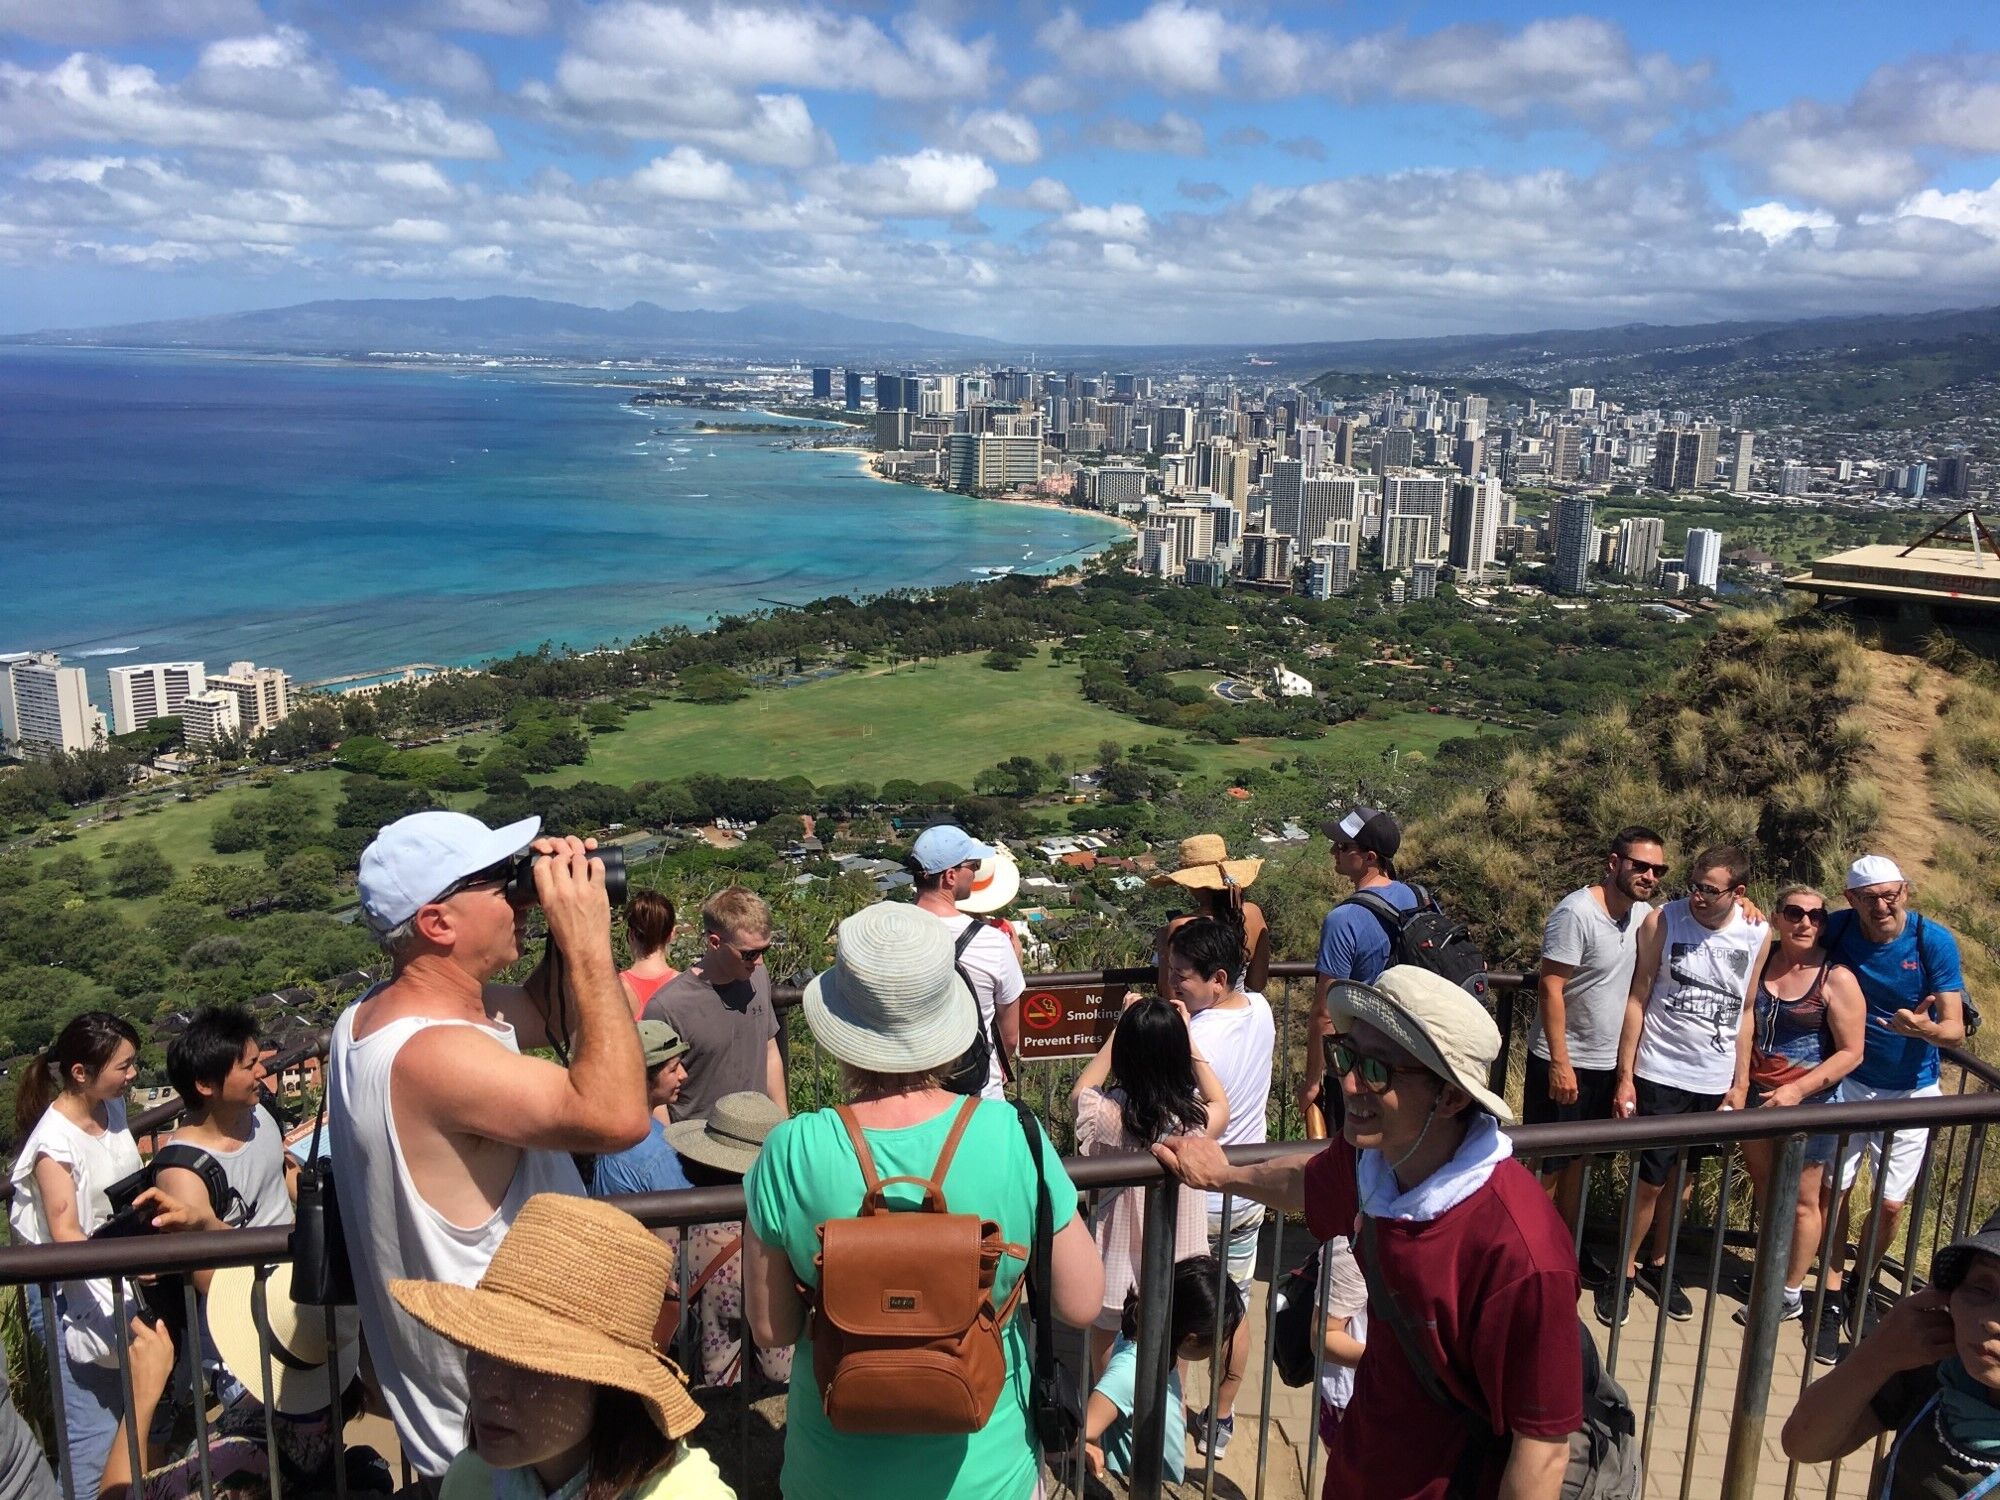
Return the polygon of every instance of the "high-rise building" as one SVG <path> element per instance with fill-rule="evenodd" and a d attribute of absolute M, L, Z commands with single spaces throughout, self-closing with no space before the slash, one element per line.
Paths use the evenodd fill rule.
<path fill-rule="evenodd" d="M 0 653 L 0 750 L 11 748 L 19 740 L 19 733 L 12 674 L 14 668 L 35 659 L 35 654 L 27 652 Z"/>
<path fill-rule="evenodd" d="M 1572 482 L 1577 478 L 1581 460 L 1581 429 L 1572 425 L 1562 425 L 1555 428 L 1550 441 L 1550 479 L 1560 483 Z"/>
<path fill-rule="evenodd" d="M 1943 497 L 1958 500 L 1967 500 L 1970 496 L 1972 477 L 1970 460 L 1963 450 L 1944 457 L 1939 474 L 1939 492 Z"/>
<path fill-rule="evenodd" d="M 1688 585 L 1714 591 L 1718 588 L 1719 567 L 1723 538 L 1719 532 L 1705 528 L 1691 528 L 1687 535 L 1685 547 L 1684 570 Z"/>
<path fill-rule="evenodd" d="M 1402 427 L 1389 427 L 1382 432 L 1378 444 L 1376 461 L 1377 473 L 1387 474 L 1391 469 L 1409 467 L 1414 462 L 1415 436 L 1411 429 Z"/>
<path fill-rule="evenodd" d="M 1385 572 L 1405 571 L 1421 560 L 1430 560 L 1434 555 L 1434 522 L 1430 515 L 1395 512 L 1386 512 L 1382 524 L 1382 567 Z"/>
<path fill-rule="evenodd" d="M 846 410 L 859 411 L 862 405 L 863 379 L 860 372 L 851 369 L 844 371 L 844 403 Z"/>
<path fill-rule="evenodd" d="M 207 690 L 231 694 L 238 703 L 237 725 L 246 737 L 253 737 L 266 731 L 288 715 L 294 706 L 290 677 L 279 668 L 260 668 L 247 660 L 231 663 L 228 674 L 207 676 Z"/>
<path fill-rule="evenodd" d="M 1415 562 L 1411 567 L 1408 599 L 1413 602 L 1435 598 L 1439 569 L 1435 559 Z"/>
<path fill-rule="evenodd" d="M 200 662 L 121 665 L 107 671 L 111 693 L 113 733 L 130 734 L 158 718 L 179 715 L 187 697 L 206 688 L 205 666 Z"/>
<path fill-rule="evenodd" d="M 1903 491 L 1909 498 L 1920 499 L 1925 497 L 1928 480 L 1928 463 L 1924 461 L 1917 461 L 1908 466 L 1903 485 Z"/>
<path fill-rule="evenodd" d="M 1751 490 L 1754 464 L 1753 457 L 1755 434 L 1754 430 L 1744 429 L 1734 433 L 1729 464 L 1728 484 L 1730 493 L 1736 495 L 1747 495 Z"/>
<path fill-rule="evenodd" d="M 1241 449 L 1233 449 L 1221 455 L 1218 461 L 1215 488 L 1240 514 L 1247 515 L 1250 465 L 1250 453 Z"/>
<path fill-rule="evenodd" d="M 1447 561 L 1460 574 L 1479 574 L 1491 565 L 1497 555 L 1497 535 L 1503 512 L 1503 494 L 1498 479 L 1482 475 L 1476 478 L 1455 480 L 1452 489 L 1450 536 Z"/>
<path fill-rule="evenodd" d="M 1034 419 L 1022 419 L 1031 425 L 1029 432 L 951 433 L 947 440 L 947 482 L 949 487 L 966 493 L 1035 484 L 1040 478 L 1041 435 L 1033 429 Z"/>
<path fill-rule="evenodd" d="M 224 740 L 242 736 L 244 727 L 241 717 L 241 701 L 234 693 L 220 690 L 209 690 L 189 696 L 183 707 L 183 740 L 188 747 L 199 749 L 212 747 Z"/>
<path fill-rule="evenodd" d="M 1107 465 L 1085 473 L 1094 473 L 1093 492 L 1098 509 L 1109 511 L 1123 505 L 1140 503 L 1145 499 L 1148 470 L 1136 465 Z"/>
<path fill-rule="evenodd" d="M 1287 534 L 1246 530 L 1241 539 L 1242 577 L 1248 581 L 1270 584 L 1289 584 L 1292 579 L 1294 538 Z"/>
<path fill-rule="evenodd" d="M 1413 474 L 1391 474 L 1382 480 L 1385 529 L 1389 515 L 1421 515 L 1430 521 L 1429 544 L 1433 549 L 1441 548 L 1447 537 L 1447 513 L 1449 501 L 1449 481 L 1441 476 Z"/>
<path fill-rule="evenodd" d="M 1360 517 L 1363 500 L 1363 480 L 1361 476 L 1337 475 L 1303 480 L 1299 485 L 1296 498 L 1289 500 L 1271 499 L 1269 512 L 1275 529 L 1292 534 L 1305 549 L 1324 537 L 1335 523 L 1355 523 Z"/>
<path fill-rule="evenodd" d="M 1779 495 L 1786 497 L 1797 497 L 1806 494 L 1810 471 L 1806 465 L 1796 460 L 1785 460 L 1780 468 Z"/>
<path fill-rule="evenodd" d="M 1309 597 L 1322 600 L 1346 594 L 1352 586 L 1354 548 L 1351 541 L 1328 538 L 1312 544 L 1306 590 Z"/>
<path fill-rule="evenodd" d="M 1587 592 L 1589 587 L 1589 568 L 1595 548 L 1594 502 L 1590 497 L 1579 496 L 1566 499 L 1563 503 L 1557 525 L 1556 546 L 1555 588 L 1558 593 L 1577 595 Z"/>
<path fill-rule="evenodd" d="M 832 378 L 833 372 L 831 367 L 814 367 L 812 371 L 812 396 L 815 401 L 830 401 L 832 394 Z"/>
<path fill-rule="evenodd" d="M 62 666 L 58 654 L 37 652 L 5 658 L 6 680 L 0 689 L 11 705 L 4 716 L 11 721 L 12 746 L 22 753 L 37 756 L 90 749 L 102 743 L 106 733 L 105 716 L 90 703 L 84 668 Z"/>
<path fill-rule="evenodd" d="M 1661 548 L 1665 522 L 1659 517 L 1628 517 L 1618 524 L 1614 565 L 1622 574 L 1640 581 L 1649 581 L 1655 578 L 1659 570 Z"/>
<path fill-rule="evenodd" d="M 1459 437 L 1454 447 L 1454 465 L 1462 476 L 1470 477 L 1482 471 L 1486 466 L 1486 439 L 1481 436 Z"/>
<path fill-rule="evenodd" d="M 1585 386 L 1567 389 L 1568 409 L 1575 412 L 1583 412 L 1593 410 L 1597 403 L 1596 390 Z"/>
<path fill-rule="evenodd" d="M 1178 576 L 1182 571 L 1183 561 L 1179 554 L 1179 531 L 1169 520 L 1154 520 L 1143 526 L 1139 534 L 1138 563 L 1140 572 L 1148 577 L 1169 578 Z"/>

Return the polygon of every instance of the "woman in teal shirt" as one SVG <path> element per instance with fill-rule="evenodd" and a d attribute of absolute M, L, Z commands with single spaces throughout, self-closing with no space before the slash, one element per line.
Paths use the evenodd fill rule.
<path fill-rule="evenodd" d="M 834 1109 L 793 1118 L 773 1129 L 747 1178 L 746 1301 L 750 1323 L 760 1346 L 798 1346 L 788 1404 L 782 1487 L 787 1500 L 848 1500 L 865 1474 L 867 1492 L 915 1500 L 1022 1500 L 1037 1492 L 1038 1470 L 1029 1416 L 1029 1347 L 1024 1310 L 1002 1329 L 1008 1372 L 998 1403 L 984 1427 L 968 1435 L 861 1435 L 836 1431 L 825 1416 L 813 1362 L 804 1287 L 817 1288 L 820 1223 L 856 1216 L 865 1192 L 860 1164 Z M 955 970 L 951 932 L 939 919 L 912 906 L 885 903 L 865 909 L 840 925 L 835 966 L 808 985 L 802 1007 L 815 1038 L 842 1066 L 848 1099 L 881 1176 L 931 1176 L 963 1100 L 941 1087 L 940 1078 L 973 1041 L 979 1022 L 976 1004 Z M 1032 1240 L 1037 1194 L 1037 1173 L 1017 1111 L 1002 1101 L 983 1101 L 976 1106 L 942 1184 L 950 1211 L 993 1219 L 1007 1242 L 1024 1246 Z M 1044 1137 L 1043 1167 L 1053 1205 L 1052 1304 L 1056 1315 L 1079 1329 L 1091 1322 L 1101 1297 L 1102 1271 L 1088 1228 L 1075 1212 L 1076 1190 Z M 1003 1255 L 992 1291 L 996 1305 L 1004 1301 L 1025 1268 L 1022 1260 Z M 917 1189 L 902 1184 L 885 1189 L 897 1208 L 916 1206 Z"/>

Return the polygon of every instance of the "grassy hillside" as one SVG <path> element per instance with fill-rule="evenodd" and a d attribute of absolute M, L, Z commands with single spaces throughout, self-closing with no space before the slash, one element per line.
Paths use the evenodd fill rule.
<path fill-rule="evenodd" d="M 972 653 L 866 673 L 848 673 L 780 691 L 762 691 L 720 706 L 662 701 L 628 718 L 619 732 L 593 738 L 589 762 L 546 778 L 555 783 L 584 780 L 624 784 L 701 772 L 776 779 L 799 774 L 820 785 L 856 778 L 878 784 L 893 778 L 945 779 L 969 786 L 977 773 L 1019 753 L 1039 758 L 1056 751 L 1081 764 L 1095 764 L 1099 743 L 1175 740 L 1203 772 L 1263 766 L 1314 745 L 1382 752 L 1391 747 L 1428 752 L 1450 736 L 1473 733 L 1477 725 L 1450 716 L 1408 713 L 1336 727 L 1322 741 L 1250 741 L 1225 746 L 1172 735 L 1083 699 L 1075 665 L 1052 665 L 1045 650 L 1013 672 L 993 671 Z"/>

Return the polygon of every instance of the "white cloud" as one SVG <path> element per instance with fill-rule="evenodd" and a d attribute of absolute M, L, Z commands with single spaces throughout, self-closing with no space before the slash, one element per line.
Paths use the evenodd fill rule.
<path fill-rule="evenodd" d="M 0 33 L 15 32 L 37 41 L 60 44 L 108 44 L 153 37 L 206 36 L 256 29 L 264 23 L 256 0 L 0 0 Z"/>
<path fill-rule="evenodd" d="M 1290 97 L 1321 92 L 1350 103 L 1388 97 L 1463 105 L 1506 120 L 1547 112 L 1596 124 L 1624 114 L 1659 124 L 1666 111 L 1705 93 L 1711 71 L 1707 63 L 1680 64 L 1664 53 L 1638 53 L 1616 23 L 1588 16 L 1535 20 L 1517 29 L 1462 22 L 1418 35 L 1399 27 L 1341 40 L 1330 32 L 1250 22 L 1190 0 L 1157 0 L 1132 20 L 1096 28 L 1066 9 L 1037 31 L 1036 41 L 1064 74 L 1100 88 L 1107 82 L 1141 87 L 1172 96 Z M 1017 99 L 1025 108 L 1074 106 L 1045 75 L 1026 84 Z"/>
<path fill-rule="evenodd" d="M 1151 124 L 1121 116 L 1114 116 L 1092 122 L 1085 129 L 1083 137 L 1092 144 L 1127 151 L 1196 156 L 1205 154 L 1207 149 L 1206 134 L 1200 122 L 1175 111 L 1167 111 Z"/>
<path fill-rule="evenodd" d="M 1914 195 L 1899 207 L 1895 217 L 1936 219 L 1977 229 L 2000 241 L 2000 179 L 1996 181 L 1985 189 L 1968 188 L 1950 192 L 1926 189 Z"/>
<path fill-rule="evenodd" d="M 534 35 L 548 28 L 552 20 L 549 0 L 427 0 L 420 13 L 427 23 L 442 28 L 514 36 Z"/>
<path fill-rule="evenodd" d="M 1102 206 L 1083 206 L 1066 213 L 1051 226 L 1056 232 L 1078 238 L 1130 243 L 1144 240 L 1150 232 L 1150 221 L 1141 205 L 1129 203 L 1115 203 Z"/>
<path fill-rule="evenodd" d="M 838 199 L 858 214 L 885 218 L 954 218 L 971 213 L 998 182 L 997 173 L 977 155 L 928 148 L 909 155 L 883 157 L 865 165 L 844 166 L 835 172 Z"/>
<path fill-rule="evenodd" d="M 1833 216 L 1822 211 L 1797 209 L 1781 202 L 1771 201 L 1747 207 L 1737 215 L 1734 227 L 1756 234 L 1773 245 L 1796 233 L 1814 234 L 1835 229 L 1838 222 Z"/>
<path fill-rule="evenodd" d="M 484 60 L 468 49 L 428 32 L 401 26 L 386 26 L 370 33 L 361 44 L 360 53 L 395 78 L 431 91 L 459 99 L 482 100 L 493 92 L 493 78 Z"/>
<path fill-rule="evenodd" d="M 712 203 L 739 202 L 747 196 L 745 187 L 727 163 L 707 156 L 693 147 L 679 146 L 666 156 L 657 158 L 633 174 L 630 182 L 634 189 L 658 197 Z"/>
<path fill-rule="evenodd" d="M 961 122 L 958 133 L 964 145 L 974 151 L 1010 165 L 1027 165 L 1039 160 L 1043 150 L 1040 134 L 1034 123 L 1022 115 L 1008 111 L 987 110 L 973 113 Z"/>
<path fill-rule="evenodd" d="M 163 82 L 153 69 L 78 52 L 42 70 L 0 61 L 0 146 L 15 147 L 49 141 L 76 140 L 170 148 L 196 147 L 231 152 L 290 150 L 330 153 L 349 152 L 453 158 L 490 158 L 499 155 L 497 139 L 483 122 L 454 118 L 432 99 L 396 99 L 377 89 L 343 86 L 331 66 L 311 53 L 298 32 L 212 43 L 182 83 Z"/>
<path fill-rule="evenodd" d="M 1069 187 L 1059 180 L 1045 176 L 1034 179 L 1023 192 L 1022 199 L 1025 206 L 1040 212 L 1055 214 L 1063 213 L 1077 206 L 1077 200 Z"/>

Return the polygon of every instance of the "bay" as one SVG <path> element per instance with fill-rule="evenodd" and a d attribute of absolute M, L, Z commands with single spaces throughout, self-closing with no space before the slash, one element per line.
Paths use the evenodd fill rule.
<path fill-rule="evenodd" d="M 95 671 L 124 661 L 249 659 L 283 667 L 301 681 L 410 663 L 469 664 L 550 642 L 580 649 L 783 602 L 968 581 L 982 568 L 1046 569 L 1119 539 L 1117 526 L 1087 514 L 982 502 L 872 479 L 853 453 L 789 452 L 771 435 L 695 434 L 696 421 L 766 418 L 633 406 L 604 372 L 429 369 L 150 352 L 0 348 L 0 650 L 55 649 Z"/>

